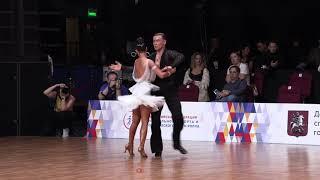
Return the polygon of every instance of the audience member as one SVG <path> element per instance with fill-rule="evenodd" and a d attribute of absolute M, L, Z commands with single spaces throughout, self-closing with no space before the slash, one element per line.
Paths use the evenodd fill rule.
<path fill-rule="evenodd" d="M 127 95 L 128 93 L 128 89 L 123 85 L 122 84 L 121 80 L 118 79 L 118 75 L 116 72 L 112 71 L 108 72 L 107 72 L 104 77 L 105 78 L 105 82 L 101 87 L 98 96 L 99 100 L 117 100 L 117 97 L 123 95 Z"/>
<path fill-rule="evenodd" d="M 230 81 L 224 86 L 222 91 L 221 92 L 217 92 L 217 100 L 224 102 L 244 102 L 246 97 L 245 96 L 247 85 L 246 81 L 242 79 L 240 79 L 240 69 L 238 66 L 234 65 L 233 65 L 228 69 L 230 76 Z"/>
<path fill-rule="evenodd" d="M 287 67 L 293 69 L 299 67 L 301 63 L 305 63 L 305 49 L 301 47 L 301 45 L 299 41 L 297 40 L 293 40 L 291 46 L 289 47 L 287 57 L 288 57 L 287 60 L 286 65 L 287 63 Z"/>
<path fill-rule="evenodd" d="M 227 71 L 227 75 L 225 79 L 228 84 L 231 81 L 230 76 L 230 67 L 233 66 L 237 66 L 241 69 L 240 70 L 239 78 L 242 79 L 246 80 L 247 84 L 250 85 L 250 81 L 249 70 L 248 65 L 246 63 L 242 63 L 241 60 L 239 52 L 233 51 L 230 55 L 231 65 L 228 69 Z"/>
<path fill-rule="evenodd" d="M 257 71 L 262 71 L 267 68 L 267 51 L 268 53 L 267 43 L 261 40 L 259 41 L 257 41 L 256 46 L 257 51 L 254 59 L 254 63 L 252 72 L 255 73 Z"/>
<path fill-rule="evenodd" d="M 73 108 L 76 98 L 72 95 L 70 93 L 70 89 L 64 84 L 55 84 L 44 91 L 43 94 L 50 98 L 52 100 L 54 109 L 54 113 L 52 117 L 47 119 L 46 120 L 44 130 L 44 135 L 52 135 L 54 129 L 54 132 L 58 131 L 61 129 L 63 130 L 62 137 L 68 137 L 71 126 L 73 114 Z"/>
<path fill-rule="evenodd" d="M 228 66 L 228 62 L 226 62 L 224 56 L 224 52 L 221 46 L 219 37 L 215 37 L 210 39 L 210 48 L 207 61 L 206 63 L 208 66 L 209 71 L 212 72 L 216 70 L 223 70 L 227 68 Z"/>
<path fill-rule="evenodd" d="M 270 41 L 268 45 L 267 62 L 267 69 L 272 70 L 276 70 L 280 68 L 283 64 L 283 60 L 282 56 L 279 51 L 279 47 L 277 42 L 275 41 Z"/>
<path fill-rule="evenodd" d="M 198 101 L 209 101 L 208 88 L 210 81 L 210 77 L 209 72 L 204 61 L 204 58 L 202 54 L 198 52 L 196 52 L 191 56 L 191 60 L 190 69 L 189 67 L 185 74 L 183 84 L 188 84 L 192 83 L 198 87 L 199 87 L 199 94 Z"/>
<path fill-rule="evenodd" d="M 249 72 L 253 72 L 253 63 L 254 65 L 253 59 L 251 55 L 251 49 L 249 44 L 246 44 L 242 46 L 241 51 L 241 57 L 242 57 L 241 61 L 242 63 L 246 63 L 247 64 L 249 68 Z"/>
<path fill-rule="evenodd" d="M 318 46 L 314 48 L 311 49 L 308 56 L 308 65 L 310 69 L 316 69 L 319 73 L 320 71 L 320 38 L 318 41 Z"/>

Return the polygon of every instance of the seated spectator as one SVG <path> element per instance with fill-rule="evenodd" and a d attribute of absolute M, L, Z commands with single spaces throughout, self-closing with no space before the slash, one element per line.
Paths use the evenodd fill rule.
<path fill-rule="evenodd" d="M 62 137 L 68 137 L 69 135 L 70 127 L 71 129 L 73 107 L 76 99 L 73 95 L 70 94 L 70 89 L 64 84 L 57 84 L 50 87 L 43 92 L 43 94 L 50 98 L 52 101 L 54 114 L 51 118 L 53 119 L 48 118 L 47 122 L 45 124 L 45 130 L 44 135 L 51 135 L 54 128 L 55 132 L 61 129 L 63 130 Z"/>
<path fill-rule="evenodd" d="M 228 84 L 231 81 L 230 76 L 230 67 L 234 66 L 238 66 L 240 68 L 240 72 L 239 77 L 242 81 L 242 79 L 246 80 L 247 84 L 250 85 L 250 78 L 248 65 L 246 63 L 242 63 L 241 61 L 241 57 L 240 57 L 239 53 L 234 51 L 230 55 L 231 65 L 228 69 L 227 71 L 227 75 L 225 79 Z"/>
<path fill-rule="evenodd" d="M 259 41 L 257 41 L 256 46 L 257 51 L 254 59 L 254 63 L 252 72 L 254 73 L 256 72 L 260 72 L 267 68 L 267 54 L 268 52 L 267 43 L 261 40 Z"/>
<path fill-rule="evenodd" d="M 249 44 L 244 44 L 241 49 L 241 58 L 242 56 L 241 62 L 247 64 L 249 67 L 249 71 L 252 72 L 253 72 L 253 66 L 254 64 L 253 59 L 251 55 L 251 49 Z"/>
<path fill-rule="evenodd" d="M 317 43 L 317 47 L 311 49 L 308 55 L 308 65 L 310 69 L 317 70 L 319 73 L 320 71 L 320 38 Z"/>
<path fill-rule="evenodd" d="M 293 40 L 291 43 L 291 47 L 289 47 L 287 56 L 287 60 L 286 64 L 288 68 L 294 69 L 295 68 L 299 68 L 299 65 L 303 63 L 305 64 L 306 58 L 305 59 L 306 55 L 305 49 L 301 46 L 300 41 L 296 40 Z"/>
<path fill-rule="evenodd" d="M 266 68 L 270 70 L 276 70 L 280 68 L 283 64 L 283 58 L 280 53 L 279 50 L 278 43 L 275 41 L 270 41 L 268 46 L 267 61 L 267 66 Z"/>
<path fill-rule="evenodd" d="M 229 82 L 224 86 L 222 91 L 221 92 L 217 92 L 217 100 L 221 101 L 222 102 L 241 102 L 245 101 L 245 97 L 247 86 L 247 84 L 245 80 L 239 78 L 240 70 L 241 69 L 237 66 L 234 65 L 229 68 L 230 78 L 230 82 Z"/>
<path fill-rule="evenodd" d="M 221 47 L 220 38 L 218 37 L 212 37 L 209 42 L 210 46 L 209 52 L 206 64 L 207 65 L 210 72 L 211 73 L 215 71 L 216 70 L 224 70 L 228 68 L 229 63 L 225 61 L 224 54 L 225 54 L 223 48 Z"/>
<path fill-rule="evenodd" d="M 190 69 L 189 67 L 185 74 L 183 84 L 191 84 L 191 83 L 195 85 L 199 88 L 199 94 L 198 101 L 202 102 L 207 101 L 209 101 L 208 88 L 210 80 L 209 72 L 204 61 L 203 55 L 201 53 L 197 52 L 191 56 L 191 60 Z"/>
<path fill-rule="evenodd" d="M 105 78 L 105 82 L 101 87 L 98 95 L 98 99 L 101 100 L 117 100 L 117 97 L 122 95 L 126 95 L 128 94 L 128 90 L 122 83 L 118 78 L 117 72 L 111 71 L 107 73 L 106 74 L 104 78 Z"/>

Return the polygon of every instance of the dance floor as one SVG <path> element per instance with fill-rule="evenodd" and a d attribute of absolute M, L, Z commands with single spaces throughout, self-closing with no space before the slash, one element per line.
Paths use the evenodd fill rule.
<path fill-rule="evenodd" d="M 56 179 L 146 179 L 251 179 L 319 179 L 320 175 L 320 146 L 287 145 L 279 144 L 216 144 L 212 142 L 204 142 L 184 141 L 183 144 L 190 154 L 185 155 L 181 155 L 171 147 L 171 141 L 164 141 L 164 148 L 163 157 L 159 159 L 154 158 L 151 153 L 148 140 L 146 144 L 146 150 L 149 157 L 146 159 L 142 159 L 137 152 L 137 146 L 135 146 L 135 156 L 129 159 L 128 155 L 123 153 L 127 140 L 121 139 L 100 139 L 70 138 L 66 139 L 41 137 L 4 137 L 0 139 L 0 179 L 28 179 L 32 180 L 37 179 L 41 180 Z"/>

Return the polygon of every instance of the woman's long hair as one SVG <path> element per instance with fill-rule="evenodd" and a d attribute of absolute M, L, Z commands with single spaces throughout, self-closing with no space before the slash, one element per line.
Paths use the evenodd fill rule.
<path fill-rule="evenodd" d="M 195 52 L 191 57 L 191 59 L 190 68 L 193 69 L 196 67 L 196 61 L 195 63 L 196 56 L 200 55 L 201 59 L 201 63 L 200 65 L 202 69 L 206 68 L 206 64 L 204 60 L 205 59 L 203 54 L 199 52 Z"/>

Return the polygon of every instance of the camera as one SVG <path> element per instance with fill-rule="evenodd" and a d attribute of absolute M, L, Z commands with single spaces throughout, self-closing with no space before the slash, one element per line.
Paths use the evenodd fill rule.
<path fill-rule="evenodd" d="M 69 94 L 70 93 L 70 89 L 67 87 L 63 87 L 62 89 L 61 87 L 61 92 L 64 94 Z"/>
<path fill-rule="evenodd" d="M 123 80 L 121 77 L 117 80 L 117 84 L 118 82 L 120 86 L 121 85 Z"/>

